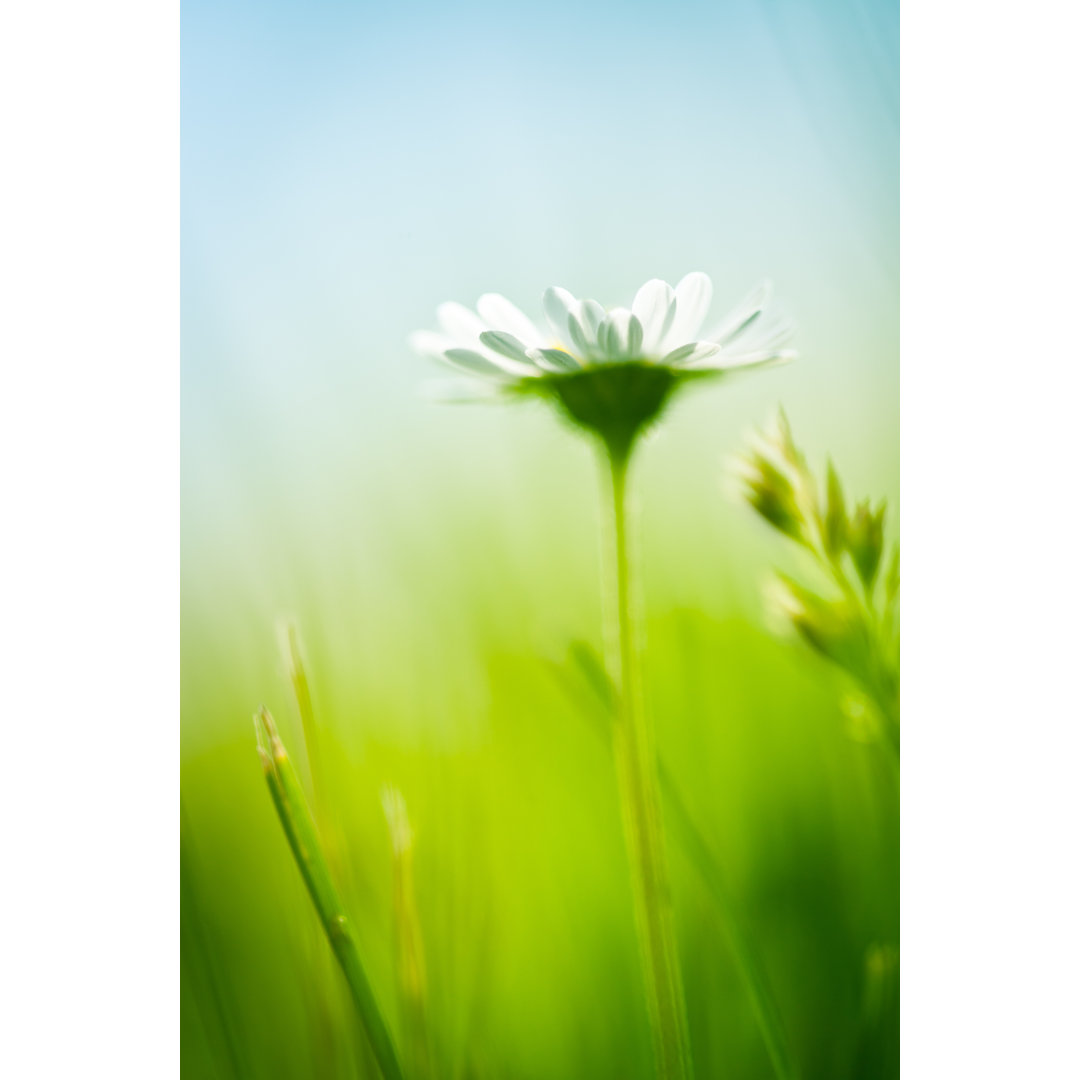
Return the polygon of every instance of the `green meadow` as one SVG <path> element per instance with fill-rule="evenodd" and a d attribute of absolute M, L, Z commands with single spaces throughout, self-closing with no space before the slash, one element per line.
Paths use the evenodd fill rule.
<path fill-rule="evenodd" d="M 599 474 L 592 450 L 534 404 L 502 409 L 415 406 L 412 430 L 338 438 L 335 468 L 325 471 L 326 454 L 283 441 L 273 467 L 252 468 L 245 488 L 213 490 L 194 467 L 185 482 L 182 587 L 182 1040 L 185 1077 L 378 1077 L 369 1041 L 277 816 L 259 760 L 251 717 L 261 705 L 272 713 L 317 821 L 321 844 L 376 1001 L 413 1078 L 646 1078 L 655 1075 L 603 683 L 588 659 L 603 654 Z M 663 812 L 690 1040 L 697 1077 L 878 1080 L 899 1074 L 899 793 L 896 760 L 851 709 L 846 679 L 771 615 L 761 592 L 772 567 L 828 592 L 828 582 L 734 492 L 727 461 L 784 393 L 784 371 L 695 394 L 638 453 L 636 500 L 646 645 L 642 657 L 644 692 L 663 774 Z M 860 431 L 821 425 L 806 406 L 792 418 L 818 476 L 832 451 L 850 496 L 896 497 L 894 440 L 860 444 Z M 387 785 L 401 792 L 411 835 L 405 893 L 383 800 Z M 311 710 L 290 677 L 286 625 L 292 625 Z M 770 1042 L 761 994 L 775 1007 Z"/>

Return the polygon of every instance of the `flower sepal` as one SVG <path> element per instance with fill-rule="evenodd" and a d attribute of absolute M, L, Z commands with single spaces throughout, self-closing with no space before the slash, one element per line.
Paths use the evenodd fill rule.
<path fill-rule="evenodd" d="M 554 403 L 560 413 L 572 424 L 599 438 L 613 455 L 620 457 L 628 456 L 638 436 L 661 417 L 681 381 L 702 376 L 707 373 L 683 373 L 646 361 L 632 360 L 582 369 L 569 373 L 548 374 L 541 378 L 518 384 L 517 391 L 525 395 L 542 397 Z"/>

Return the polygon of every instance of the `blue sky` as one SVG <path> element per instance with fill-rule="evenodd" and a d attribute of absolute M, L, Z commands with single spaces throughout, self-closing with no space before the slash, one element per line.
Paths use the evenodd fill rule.
<path fill-rule="evenodd" d="M 714 277 L 717 305 L 734 302 L 766 274 L 799 326 L 800 363 L 737 391 L 737 406 L 748 424 L 781 399 L 811 446 L 830 448 L 866 484 L 893 491 L 898 457 L 898 7 L 859 0 L 808 3 L 471 5 L 188 2 L 182 10 L 182 393 L 186 515 L 213 512 L 211 499 L 239 498 L 262 475 L 332 476 L 344 457 L 375 450 L 406 464 L 411 457 L 447 453 L 448 421 L 415 393 L 429 370 L 406 349 L 408 331 L 431 324 L 436 303 L 502 291 L 535 315 L 545 286 L 559 284 L 609 303 L 627 302 L 641 281 L 703 269 Z M 686 421 L 685 450 L 712 436 L 711 416 L 728 417 L 723 404 L 716 413 L 697 410 Z M 468 451 L 497 455 L 505 430 L 482 419 Z"/>

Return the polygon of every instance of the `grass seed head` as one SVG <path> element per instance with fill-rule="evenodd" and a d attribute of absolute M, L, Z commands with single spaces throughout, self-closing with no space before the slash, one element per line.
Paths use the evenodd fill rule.
<path fill-rule="evenodd" d="M 886 506 L 883 500 L 876 510 L 871 509 L 870 500 L 864 500 L 856 507 L 848 533 L 848 549 L 860 578 L 866 588 L 870 589 L 875 581 L 881 560 L 883 548 L 883 529 Z"/>

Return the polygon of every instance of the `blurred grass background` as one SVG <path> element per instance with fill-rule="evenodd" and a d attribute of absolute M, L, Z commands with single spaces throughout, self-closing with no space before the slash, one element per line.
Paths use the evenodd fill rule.
<path fill-rule="evenodd" d="M 649 277 L 709 271 L 722 307 L 768 272 L 799 325 L 800 362 L 688 397 L 640 455 L 641 555 L 648 609 L 647 690 L 662 751 L 761 948 L 803 1077 L 874 1079 L 898 1074 L 898 794 L 887 758 L 848 737 L 835 678 L 794 642 L 774 639 L 764 624 L 759 586 L 769 565 L 791 566 L 780 542 L 722 490 L 723 460 L 780 400 L 815 464 L 832 452 L 850 494 L 898 495 L 896 5 L 869 1 L 549 7 L 310 4 L 186 1 L 182 13 L 183 186 L 182 553 L 182 1028 L 184 1076 L 299 1077 L 365 1075 L 343 988 L 274 814 L 255 754 L 251 713 L 265 702 L 301 764 L 303 744 L 278 642 L 278 620 L 295 618 L 304 645 L 333 797 L 328 839 L 375 984 L 393 1019 L 391 850 L 378 790 L 389 781 L 404 793 L 416 836 L 415 869 L 439 1075 L 467 1077 L 648 1077 L 649 1044 L 611 760 L 554 669 L 577 638 L 600 645 L 598 481 L 589 449 L 539 409 L 436 408 L 417 396 L 428 369 L 403 344 L 443 300 L 502 290 L 536 316 L 540 291 L 552 282 L 616 303 Z M 771 1068 L 707 891 L 673 844 L 676 901 L 698 1075 L 768 1078 Z"/>

